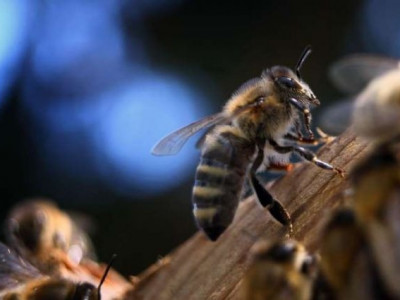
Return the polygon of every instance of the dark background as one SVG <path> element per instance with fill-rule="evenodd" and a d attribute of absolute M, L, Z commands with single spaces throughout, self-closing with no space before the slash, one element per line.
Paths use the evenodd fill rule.
<path fill-rule="evenodd" d="M 101 260 L 106 261 L 114 252 L 120 255 L 114 266 L 125 274 L 136 274 L 158 258 L 166 254 L 192 235 L 196 230 L 192 219 L 190 198 L 192 181 L 198 154 L 184 154 L 176 158 L 177 163 L 186 156 L 191 163 L 184 170 L 183 174 L 175 174 L 176 170 L 161 166 L 164 175 L 160 179 L 142 184 L 139 177 L 125 175 L 99 154 L 107 148 L 105 143 L 93 148 L 86 141 L 98 128 L 95 123 L 81 131 L 75 128 L 57 131 L 55 127 L 69 119 L 69 105 L 75 105 L 72 113 L 79 113 L 80 103 L 88 103 L 96 108 L 98 92 L 105 88 L 112 88 L 122 82 L 131 87 L 142 77 L 140 66 L 182 78 L 201 94 L 200 100 L 194 104 L 200 115 L 188 115 L 188 120 L 193 121 L 205 114 L 217 112 L 233 91 L 244 81 L 260 74 L 263 68 L 277 64 L 293 67 L 306 44 L 313 45 L 313 53 L 303 67 L 303 77 L 311 86 L 324 107 L 339 97 L 327 78 L 327 69 L 332 62 L 347 53 L 372 52 L 395 56 L 399 54 L 399 45 L 394 44 L 399 34 L 399 23 L 390 23 L 396 16 L 396 1 L 350 1 L 243 1 L 236 3 L 229 1 L 206 1 L 176 0 L 162 2 L 114 1 L 112 5 L 106 1 L 93 2 L 83 11 L 79 1 L 71 1 L 67 11 L 82 13 L 81 20 L 99 10 L 102 16 L 109 16 L 110 9 L 124 52 L 120 59 L 114 59 L 112 52 L 107 52 L 113 45 L 112 40 L 100 41 L 100 51 L 96 43 L 90 48 L 90 41 L 96 40 L 96 33 L 90 36 L 88 52 L 78 52 L 78 60 L 69 59 L 74 52 L 74 39 L 65 45 L 61 44 L 43 55 L 39 63 L 36 57 L 43 39 L 54 41 L 58 27 L 51 22 L 71 22 L 59 34 L 76 30 L 72 16 L 65 15 L 64 5 L 50 5 L 48 1 L 23 2 L 29 12 L 21 15 L 21 21 L 29 17 L 28 28 L 22 38 L 16 41 L 20 53 L 11 68 L 2 66 L 8 85 L 1 90 L 0 131 L 0 178 L 1 214 L 2 220 L 11 206 L 25 198 L 44 196 L 53 199 L 64 209 L 74 210 L 87 214 L 96 225 L 93 239 Z M 117 138 L 128 139 L 132 144 L 125 166 L 130 164 L 129 156 L 148 137 L 147 129 L 157 122 L 161 122 L 151 144 L 176 127 L 166 130 L 160 120 L 152 115 L 165 108 L 152 105 L 145 113 L 133 110 L 132 120 L 140 115 L 144 120 L 132 127 L 130 123 L 118 130 Z M 168 98 L 161 101 L 166 108 L 172 106 L 177 118 L 186 113 L 181 106 Z M 44 67 L 53 56 L 64 60 L 58 72 Z M 178 176 L 177 182 L 158 191 L 163 181 Z M 51 111 L 53 103 L 62 103 L 56 112 Z M 147 99 L 139 97 L 131 100 L 146 103 Z M 150 146 L 143 156 L 143 162 L 149 156 Z M 111 93 L 110 98 L 117 103 L 119 98 Z M 158 157 L 154 164 L 170 158 Z M 96 167 L 90 160 L 98 156 Z M 130 72 L 136 75 L 131 77 L 123 75 Z M 147 168 L 145 164 L 136 167 L 139 173 L 139 168 Z M 108 118 L 107 109 L 101 119 Z M 122 188 L 113 181 L 123 182 Z M 96 32 L 101 36 L 105 28 Z M 313 114 L 317 120 L 319 109 Z M 59 113 L 60 118 L 50 119 Z M 48 28 L 54 31 L 46 34 Z"/>

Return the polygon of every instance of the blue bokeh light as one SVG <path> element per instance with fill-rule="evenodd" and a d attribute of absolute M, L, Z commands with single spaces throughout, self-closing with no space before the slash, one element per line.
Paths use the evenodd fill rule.
<path fill-rule="evenodd" d="M 400 57 L 400 20 L 399 16 L 400 6 L 400 2 L 396 0 L 370 0 L 365 2 L 362 12 L 361 21 L 361 34 L 365 50 L 371 52 L 376 52 L 396 57 Z"/>
<path fill-rule="evenodd" d="M 179 185 L 182 181 L 192 177 L 198 154 L 194 148 L 193 141 L 177 157 L 155 157 L 150 154 L 151 147 L 166 134 L 208 114 L 205 97 L 182 77 L 169 71 L 158 71 L 150 65 L 141 37 L 131 36 L 129 47 L 121 23 L 121 11 L 126 7 L 133 9 L 133 5 L 119 1 L 108 1 L 104 0 L 83 2 L 72 0 L 67 2 L 42 2 L 35 6 L 36 16 L 29 41 L 29 53 L 22 81 L 21 106 L 24 117 L 24 125 L 35 150 L 34 161 L 38 169 L 33 171 L 36 185 L 62 192 L 69 186 L 87 186 L 81 190 L 90 190 L 89 186 L 95 187 L 99 184 L 134 198 L 156 194 Z M 135 13 L 146 14 L 162 9 L 169 9 L 182 1 L 176 0 L 174 4 L 150 2 L 137 2 Z"/>
<path fill-rule="evenodd" d="M 0 107 L 3 103 L 5 95 L 18 74 L 22 57 L 25 52 L 28 41 L 27 37 L 30 21 L 32 20 L 30 10 L 33 9 L 33 4 L 28 0 L 15 1 L 13 0 L 4 0 L 0 2 L 0 84 Z"/>
<path fill-rule="evenodd" d="M 127 195 L 154 195 L 178 185 L 193 176 L 194 166 L 198 161 L 198 153 L 194 148 L 194 141 L 188 144 L 179 155 L 172 157 L 155 157 L 150 154 L 151 147 L 166 134 L 198 119 L 211 112 L 206 109 L 205 98 L 180 77 L 166 73 L 159 73 L 143 69 L 138 77 L 132 74 L 132 80 L 127 79 L 122 83 L 90 97 L 77 99 L 65 97 L 47 100 L 43 98 L 39 102 L 35 88 L 27 89 L 24 103 L 30 103 L 25 110 L 31 123 L 28 127 L 34 140 L 43 168 L 50 170 L 51 176 L 72 177 L 76 180 L 91 182 L 101 181 L 112 189 Z"/>
<path fill-rule="evenodd" d="M 150 150 L 158 140 L 168 133 L 192 122 L 200 118 L 206 114 L 204 107 L 205 103 L 200 94 L 179 78 L 168 74 L 142 72 L 140 78 L 129 85 L 123 86 L 117 94 L 118 101 L 114 100 L 106 116 L 101 122 L 96 141 L 97 142 L 96 151 L 101 154 L 98 164 L 102 169 L 103 179 L 122 191 L 138 191 L 142 194 L 155 194 L 179 184 L 184 180 L 193 175 L 193 168 L 198 160 L 198 154 L 193 145 L 193 141 L 187 145 L 176 157 L 155 157 L 150 154 Z"/>
<path fill-rule="evenodd" d="M 118 1 L 90 1 L 84 2 L 73 0 L 65 2 L 47 2 L 44 8 L 45 12 L 37 27 L 37 32 L 32 49 L 32 75 L 35 81 L 49 92 L 63 95 L 81 95 L 95 93 L 122 80 L 125 75 L 124 67 L 127 63 L 124 40 L 118 13 L 120 9 Z M 138 39 L 134 39 L 135 43 L 130 46 L 131 55 L 135 57 L 136 62 L 142 62 L 146 60 L 142 43 Z"/>

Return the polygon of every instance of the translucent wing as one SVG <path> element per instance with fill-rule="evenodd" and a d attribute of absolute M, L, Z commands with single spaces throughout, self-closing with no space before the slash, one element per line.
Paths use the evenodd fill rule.
<path fill-rule="evenodd" d="M 204 128 L 208 128 L 223 122 L 228 118 L 222 113 L 217 113 L 219 114 L 212 115 L 188 125 L 168 135 L 156 144 L 152 150 L 152 155 L 173 155 L 179 152 L 183 146 L 189 138 L 200 130 Z"/>
<path fill-rule="evenodd" d="M 338 135 L 345 131 L 350 125 L 354 108 L 355 98 L 353 97 L 349 97 L 340 100 L 336 102 L 324 109 L 322 111 L 318 118 L 317 122 L 318 126 L 325 132 L 331 135 Z"/>
<path fill-rule="evenodd" d="M 207 129 L 201 136 L 197 141 L 195 145 L 196 149 L 201 149 L 204 144 L 206 137 L 211 131 L 214 128 L 212 127 L 211 127 Z"/>
<path fill-rule="evenodd" d="M 154 146 L 152 150 L 152 155 L 173 155 L 179 152 L 183 146 L 189 138 L 200 130 L 223 123 L 227 123 L 242 113 L 259 105 L 265 100 L 261 97 L 250 103 L 236 109 L 232 114 L 228 115 L 224 113 L 220 113 L 209 116 L 196 122 L 190 124 L 172 133 L 165 137 Z"/>
<path fill-rule="evenodd" d="M 71 242 L 68 249 L 68 255 L 73 261 L 78 262 L 82 259 L 86 259 L 97 260 L 96 252 L 93 244 L 88 234 L 89 233 L 94 233 L 96 225 L 94 220 L 89 216 L 82 213 L 77 212 L 73 211 L 66 212 L 71 220 L 73 226 L 72 227 Z M 72 257 L 74 252 L 73 249 L 79 249 L 77 252 L 81 255 L 81 259 L 77 258 Z M 75 255 L 77 257 L 80 255 Z"/>
<path fill-rule="evenodd" d="M 7 289 L 12 288 L 33 279 L 43 276 L 36 268 L 21 258 L 4 244 L 0 243 L 0 291 Z"/>
<path fill-rule="evenodd" d="M 355 94 L 362 90 L 371 80 L 391 70 L 399 67 L 399 61 L 395 59 L 365 54 L 357 54 L 355 55 L 351 55 L 339 60 L 332 65 L 329 71 L 330 78 L 335 86 L 342 91 L 349 94 Z"/>

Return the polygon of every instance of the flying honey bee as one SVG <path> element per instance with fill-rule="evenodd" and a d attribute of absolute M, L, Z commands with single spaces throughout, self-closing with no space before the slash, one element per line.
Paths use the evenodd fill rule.
<path fill-rule="evenodd" d="M 334 220 L 324 235 L 321 253 L 323 270 L 328 281 L 341 299 L 400 299 L 400 288 L 398 284 L 400 277 L 400 176 L 400 67 L 398 60 L 359 54 L 341 60 L 332 67 L 332 74 L 337 86 L 349 93 L 356 93 L 363 89 L 353 100 L 352 107 L 348 111 L 351 115 L 355 133 L 366 140 L 371 144 L 370 153 L 351 171 L 352 193 L 352 221 L 340 224 Z"/>
<path fill-rule="evenodd" d="M 98 287 L 86 282 L 77 283 L 69 280 L 52 276 L 51 277 L 43 274 L 35 267 L 20 257 L 5 245 L 0 242 L 0 299 L 9 300 L 41 300 L 45 299 L 58 300 L 101 300 L 101 287 L 107 275 L 110 265 L 108 266 L 101 279 Z"/>
<path fill-rule="evenodd" d="M 274 198 L 262 185 L 255 174 L 262 164 L 269 169 L 280 168 L 289 168 L 289 155 L 294 153 L 322 168 L 342 174 L 340 169 L 318 159 L 313 152 L 298 145 L 297 142 L 314 144 L 318 143 L 311 129 L 311 116 L 310 107 L 321 104 L 308 85 L 301 79 L 300 70 L 306 58 L 311 52 L 311 48 L 307 47 L 302 54 L 293 72 L 289 67 L 275 66 L 262 72 L 261 76 L 247 81 L 229 99 L 222 112 L 202 119 L 172 133 L 156 144 L 152 151 L 153 155 L 175 155 L 190 137 L 201 129 L 213 127 L 206 135 L 201 147 L 201 159 L 196 171 L 195 182 L 192 195 L 193 211 L 198 227 L 213 241 L 217 240 L 234 219 L 244 181 L 248 178 L 261 204 L 266 207 L 276 220 L 289 228 L 289 234 L 292 230 L 292 222 L 289 214 L 279 201 Z M 309 136 L 305 137 L 300 133 L 303 123 Z M 301 122 L 300 113 L 304 116 L 304 123 Z"/>
<path fill-rule="evenodd" d="M 62 211 L 53 203 L 46 199 L 32 199 L 16 206 L 10 213 L 6 220 L 5 227 L 5 233 L 8 244 L 20 255 L 40 269 L 43 272 L 50 274 L 58 271 L 58 267 L 61 257 L 65 257 L 73 263 L 78 264 L 85 259 L 89 259 L 93 260 L 95 257 L 93 246 L 87 234 L 73 221 L 69 215 Z M 56 253 L 62 253 L 61 256 Z"/>
<path fill-rule="evenodd" d="M 322 124 L 320 124 L 323 129 L 329 132 L 338 133 L 349 126 L 353 122 L 357 133 L 366 137 L 385 139 L 387 134 L 391 135 L 393 132 L 393 127 L 399 128 L 399 119 L 400 113 L 397 108 L 400 103 L 400 61 L 393 59 L 384 57 L 362 54 L 356 54 L 341 59 L 333 64 L 329 72 L 331 80 L 338 89 L 348 95 L 347 100 L 343 101 L 328 108 L 321 118 Z"/>
<path fill-rule="evenodd" d="M 384 139 L 380 138 L 375 140 L 376 145 L 372 148 L 372 153 L 354 169 L 352 173 L 353 189 L 353 205 L 374 260 L 377 272 L 383 285 L 382 289 L 394 299 L 400 299 L 400 288 L 398 284 L 400 277 L 400 173 L 400 135 L 399 128 L 395 126 L 396 120 L 391 131 L 395 138 L 389 138 L 390 134 L 386 132 Z M 385 110 L 380 110 L 378 115 Z"/>
<path fill-rule="evenodd" d="M 274 243 L 263 242 L 259 242 L 254 246 L 253 253 L 253 261 L 242 282 L 242 300 L 288 299 L 305 300 L 311 299 L 314 278 L 316 271 L 316 258 L 308 253 L 302 244 L 292 239 L 278 241 Z"/>

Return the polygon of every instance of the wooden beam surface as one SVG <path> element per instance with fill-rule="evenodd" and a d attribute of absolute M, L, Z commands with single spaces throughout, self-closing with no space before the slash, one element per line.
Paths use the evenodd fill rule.
<path fill-rule="evenodd" d="M 233 223 L 217 242 L 210 242 L 203 234 L 198 233 L 180 246 L 168 256 L 170 262 L 152 273 L 144 280 L 137 283 L 134 293 L 134 299 L 156 299 L 160 300 L 171 299 L 177 300 L 216 299 L 238 299 L 238 292 L 243 275 L 249 264 L 249 252 L 251 248 L 258 239 L 276 239 L 285 236 L 286 230 L 271 217 L 267 210 L 262 208 L 252 196 L 241 203 Z M 348 181 L 333 173 L 319 168 L 309 163 L 301 163 L 298 167 L 275 182 L 269 189 L 273 195 L 283 203 L 292 216 L 294 228 L 294 238 L 304 243 L 311 252 L 317 251 L 321 228 L 330 211 L 341 202 L 343 192 L 348 185 Z M 355 137 L 354 132 L 350 129 L 328 144 L 324 145 L 318 152 L 319 158 L 345 170 L 347 177 L 352 167 L 365 156 L 369 148 L 366 142 Z"/>

